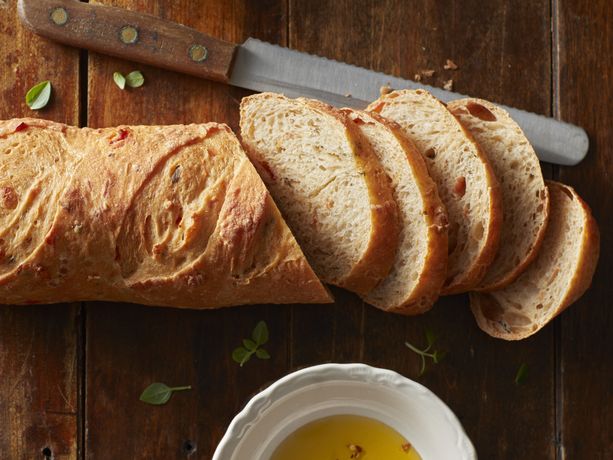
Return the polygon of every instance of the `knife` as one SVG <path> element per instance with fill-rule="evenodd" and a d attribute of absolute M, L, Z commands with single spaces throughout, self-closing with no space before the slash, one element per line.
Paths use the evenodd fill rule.
<path fill-rule="evenodd" d="M 318 99 L 338 107 L 365 108 L 368 103 L 376 99 L 382 86 L 387 85 L 395 89 L 425 89 L 444 102 L 467 96 L 408 80 L 274 45 L 251 38 L 239 45 L 212 37 L 185 26 L 150 15 L 114 7 L 84 3 L 74 0 L 18 0 L 19 16 L 25 25 L 36 33 L 62 43 L 150 65 L 164 68 L 252 90 L 279 92 L 291 97 L 301 96 Z M 563 165 L 576 165 L 587 155 L 589 141 L 586 132 L 578 126 L 518 109 L 503 106 L 520 126 L 536 150 L 540 160 Z"/>

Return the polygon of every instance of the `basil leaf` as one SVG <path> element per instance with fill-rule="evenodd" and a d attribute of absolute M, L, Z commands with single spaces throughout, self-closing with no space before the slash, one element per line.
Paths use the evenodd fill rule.
<path fill-rule="evenodd" d="M 250 351 L 255 351 L 257 348 L 257 344 L 253 341 L 249 339 L 243 339 L 243 344 L 246 349 Z"/>
<path fill-rule="evenodd" d="M 129 87 L 133 88 L 137 88 L 143 85 L 144 83 L 144 77 L 140 71 L 134 71 L 132 72 L 131 72 L 125 77 L 126 83 Z"/>
<path fill-rule="evenodd" d="M 113 77 L 113 79 L 115 83 L 121 90 L 125 89 L 126 82 L 126 78 L 119 72 L 114 72 Z"/>
<path fill-rule="evenodd" d="M 269 353 L 264 349 L 259 348 L 259 349 L 256 350 L 256 355 L 259 359 L 263 359 L 266 360 L 271 358 Z"/>
<path fill-rule="evenodd" d="M 242 347 L 238 347 L 233 351 L 232 355 L 232 359 L 242 367 L 246 361 L 247 362 L 250 358 L 253 352 L 251 352 L 246 349 Z"/>
<path fill-rule="evenodd" d="M 38 110 L 44 108 L 48 103 L 50 99 L 52 87 L 50 81 L 44 81 L 39 83 L 34 86 L 27 92 L 26 97 L 26 103 L 30 109 L 34 110 Z"/>
<path fill-rule="evenodd" d="M 253 331 L 252 336 L 253 340 L 255 341 L 257 345 L 262 345 L 268 342 L 269 338 L 269 333 L 267 325 L 265 321 L 260 321 L 256 326 Z"/>
<path fill-rule="evenodd" d="M 191 386 L 174 387 L 174 388 L 169 387 L 163 383 L 155 382 L 148 386 L 141 394 L 139 399 L 143 402 L 148 404 L 157 405 L 162 405 L 168 402 L 173 392 L 177 391 L 181 391 L 191 389 Z"/>
<path fill-rule="evenodd" d="M 528 364 L 524 363 L 518 368 L 514 381 L 516 385 L 522 384 L 525 380 L 527 375 L 527 365 Z"/>

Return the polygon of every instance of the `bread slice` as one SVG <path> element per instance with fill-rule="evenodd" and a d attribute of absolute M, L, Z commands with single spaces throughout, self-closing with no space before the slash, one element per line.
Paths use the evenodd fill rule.
<path fill-rule="evenodd" d="M 451 102 L 448 107 L 451 111 L 470 132 L 478 142 L 491 164 L 501 187 L 504 212 L 500 247 L 497 255 L 477 290 L 491 291 L 499 289 L 509 284 L 519 276 L 536 256 L 540 247 L 547 225 L 549 209 L 548 189 L 545 185 L 538 159 L 534 150 L 518 125 L 514 122 L 506 111 L 490 102 L 478 99 L 467 98 Z"/>
<path fill-rule="evenodd" d="M 357 127 L 344 114 L 325 104 L 307 99 L 289 99 L 279 94 L 261 93 L 243 99 L 241 103 L 241 134 L 249 156 L 256 166 L 317 274 L 325 281 L 364 295 L 371 291 L 390 271 L 398 245 L 399 223 L 391 185 L 369 144 L 364 140 Z"/>
<path fill-rule="evenodd" d="M 480 328 L 491 336 L 508 340 L 519 340 L 534 334 L 581 296 L 590 285 L 597 263 L 599 252 L 599 233 L 598 228 L 589 208 L 571 187 L 555 182 L 547 181 L 551 201 L 550 222 L 545 233 L 542 246 L 535 260 L 517 280 L 503 289 L 487 293 L 470 293 L 471 308 Z"/>
<path fill-rule="evenodd" d="M 438 297 L 446 275 L 447 249 L 447 218 L 445 209 L 439 197 L 436 186 L 429 175 L 424 161 L 416 147 L 402 135 L 400 127 L 395 123 L 385 120 L 376 114 L 342 108 L 368 141 L 378 157 L 394 188 L 394 197 L 398 205 L 401 228 L 399 246 L 391 272 L 376 288 L 363 298 L 367 302 L 386 311 L 407 314 L 416 314 L 426 312 Z"/>
<path fill-rule="evenodd" d="M 438 188 L 439 193 L 447 209 L 449 221 L 448 273 L 443 290 L 444 294 L 460 293 L 471 289 L 479 284 L 497 253 L 502 221 L 502 201 L 499 187 L 491 166 L 472 137 L 444 105 L 425 90 L 399 90 L 382 96 L 370 105 L 368 109 L 398 123 L 406 136 L 414 142 L 426 160 L 428 169 Z"/>

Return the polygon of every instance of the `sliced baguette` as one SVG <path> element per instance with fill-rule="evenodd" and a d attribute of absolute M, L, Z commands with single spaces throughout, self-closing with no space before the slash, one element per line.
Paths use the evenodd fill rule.
<path fill-rule="evenodd" d="M 470 293 L 471 308 L 480 328 L 491 336 L 508 340 L 519 340 L 534 334 L 581 296 L 590 285 L 597 263 L 599 252 L 599 233 L 598 228 L 589 208 L 571 187 L 555 182 L 547 181 L 551 203 L 550 218 L 541 248 L 535 260 L 517 280 L 503 289 L 486 293 Z"/>
<path fill-rule="evenodd" d="M 394 197 L 399 207 L 400 233 L 399 246 L 391 272 L 376 288 L 363 298 L 367 302 L 383 310 L 406 314 L 416 314 L 426 312 L 438 297 L 446 275 L 447 251 L 447 220 L 445 208 L 439 197 L 436 186 L 429 175 L 424 161 L 416 147 L 402 135 L 400 126 L 377 115 L 350 109 L 342 109 L 358 128 L 370 144 L 390 179 L 394 190 Z"/>
<path fill-rule="evenodd" d="M 437 186 L 441 198 L 447 209 L 449 221 L 448 273 L 443 290 L 444 294 L 460 293 L 471 289 L 479 284 L 495 256 L 498 248 L 502 218 L 502 201 L 499 186 L 491 166 L 472 137 L 440 101 L 424 90 L 400 90 L 384 95 L 370 105 L 367 109 L 398 123 L 406 136 L 414 142 L 426 160 L 429 171 Z"/>
<path fill-rule="evenodd" d="M 476 290 L 490 291 L 500 289 L 515 280 L 528 266 L 538 253 L 547 225 L 549 209 L 548 189 L 545 185 L 538 159 L 534 150 L 520 128 L 503 109 L 489 102 L 478 99 L 462 99 L 449 103 L 448 108 L 473 135 L 490 161 L 501 187 L 504 212 L 500 247 L 498 253 L 486 275 Z"/>
<path fill-rule="evenodd" d="M 399 223 L 391 185 L 369 144 L 363 138 L 358 128 L 342 113 L 320 102 L 304 99 L 289 99 L 279 94 L 263 93 L 244 98 L 241 103 L 241 132 L 248 154 L 261 175 L 316 272 L 325 281 L 364 295 L 368 293 L 390 272 L 398 245 Z"/>

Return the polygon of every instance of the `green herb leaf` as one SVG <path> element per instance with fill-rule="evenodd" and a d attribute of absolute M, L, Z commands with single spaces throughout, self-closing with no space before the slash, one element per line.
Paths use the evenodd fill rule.
<path fill-rule="evenodd" d="M 121 90 L 125 89 L 126 82 L 126 78 L 119 72 L 114 72 L 113 77 L 113 79 L 115 83 Z"/>
<path fill-rule="evenodd" d="M 232 359 L 236 362 L 242 367 L 251 357 L 253 353 L 253 352 L 250 351 L 242 347 L 238 347 L 233 351 L 232 355 Z"/>
<path fill-rule="evenodd" d="M 260 359 L 270 359 L 270 354 L 265 350 L 259 347 L 269 341 L 269 333 L 267 325 L 264 321 L 259 321 L 252 332 L 250 339 L 246 338 L 242 340 L 243 346 L 240 346 L 235 349 L 232 354 L 232 359 L 242 367 L 247 361 L 249 361 L 254 354 Z"/>
<path fill-rule="evenodd" d="M 260 348 L 256 350 L 256 356 L 260 359 L 262 359 L 267 360 L 271 358 L 270 354 L 264 349 Z"/>
<path fill-rule="evenodd" d="M 522 384 L 525 380 L 527 375 L 527 365 L 526 363 L 522 363 L 518 369 L 514 381 L 516 385 Z"/>
<path fill-rule="evenodd" d="M 136 88 L 141 87 L 144 83 L 144 77 L 140 71 L 133 71 L 128 74 L 125 78 L 126 82 L 127 85 L 132 88 Z"/>
<path fill-rule="evenodd" d="M 415 346 L 408 342 L 405 342 L 405 346 L 415 353 L 419 355 L 421 360 L 420 370 L 418 376 L 422 376 L 425 372 L 427 367 L 427 358 L 431 359 L 434 364 L 438 364 L 446 356 L 446 352 L 439 350 L 430 351 L 437 339 L 436 335 L 430 330 L 426 330 L 425 335 L 427 345 L 425 349 L 421 349 Z"/>
<path fill-rule="evenodd" d="M 48 103 L 50 99 L 51 95 L 52 87 L 50 81 L 44 81 L 39 83 L 34 86 L 27 92 L 26 97 L 26 103 L 30 109 L 34 110 L 38 110 L 44 108 Z"/>
<path fill-rule="evenodd" d="M 191 386 L 170 387 L 162 383 L 156 382 L 148 386 L 141 394 L 139 399 L 145 403 L 155 405 L 162 405 L 168 402 L 173 392 L 177 391 L 190 390 Z"/>
<path fill-rule="evenodd" d="M 260 321 L 253 330 L 252 337 L 258 346 L 263 345 L 267 343 L 269 339 L 269 333 L 267 325 L 265 321 Z"/>
<path fill-rule="evenodd" d="M 257 349 L 257 345 L 253 340 L 247 339 L 243 339 L 243 344 L 246 349 L 250 351 L 254 351 Z"/>

